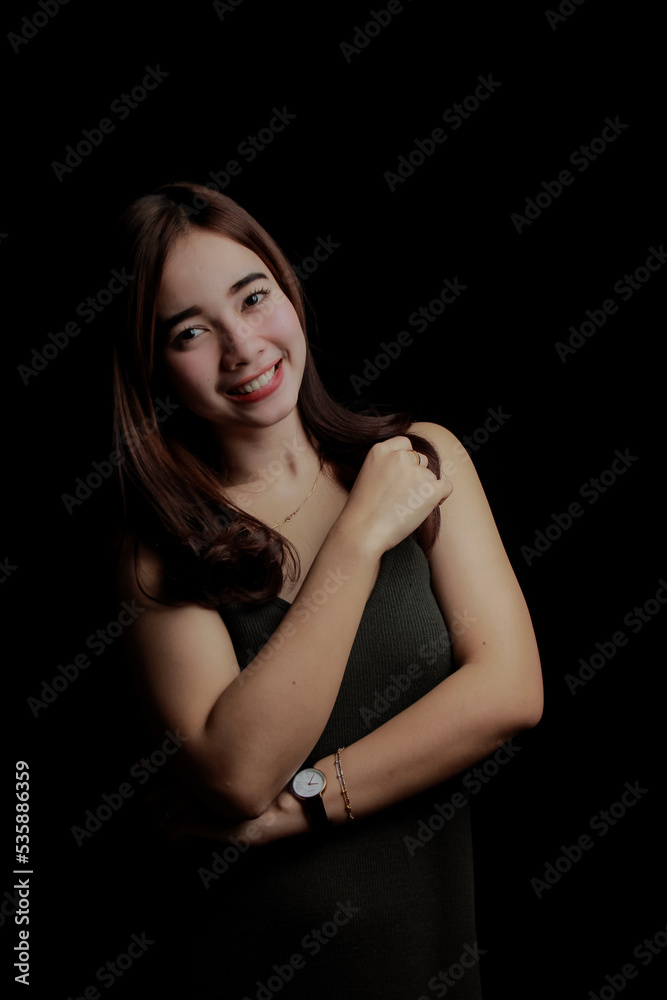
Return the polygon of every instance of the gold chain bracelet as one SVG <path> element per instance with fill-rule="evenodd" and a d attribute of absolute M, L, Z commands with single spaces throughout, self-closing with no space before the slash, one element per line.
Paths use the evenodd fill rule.
<path fill-rule="evenodd" d="M 341 747 L 337 751 L 334 758 L 334 762 L 336 773 L 344 800 L 348 816 L 348 821 L 354 820 L 349 797 L 342 768 L 341 754 L 345 747 Z"/>

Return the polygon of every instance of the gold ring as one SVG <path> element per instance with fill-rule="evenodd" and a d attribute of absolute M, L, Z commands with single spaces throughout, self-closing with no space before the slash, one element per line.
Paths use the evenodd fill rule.
<path fill-rule="evenodd" d="M 413 449 L 412 448 L 412 453 L 417 457 L 418 465 L 421 465 L 421 455 L 418 453 Z"/>

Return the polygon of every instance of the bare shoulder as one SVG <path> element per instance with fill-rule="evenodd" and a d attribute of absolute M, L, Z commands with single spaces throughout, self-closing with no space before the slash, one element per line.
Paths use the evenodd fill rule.
<path fill-rule="evenodd" d="M 452 482 L 453 490 L 441 509 L 443 517 L 441 544 L 439 548 L 442 557 L 445 539 L 454 533 L 459 540 L 466 536 L 473 545 L 473 539 L 485 538 L 486 552 L 497 554 L 504 551 L 483 487 L 469 453 L 463 443 L 448 429 L 434 422 L 415 422 L 410 427 L 409 432 L 425 438 L 435 447 L 440 460 L 440 476 Z"/>
<path fill-rule="evenodd" d="M 195 752 L 211 708 L 222 691 L 240 672 L 231 638 L 220 614 L 215 610 L 192 603 L 166 602 L 165 569 L 159 552 L 128 531 L 119 543 L 116 567 L 116 587 L 119 600 L 132 602 L 138 614 L 135 622 L 123 633 L 123 643 L 129 666 L 137 683 L 139 694 L 156 733 L 177 727 L 191 739 L 190 749 Z"/>
<path fill-rule="evenodd" d="M 115 579 L 117 591 L 125 597 L 135 598 L 158 606 L 164 595 L 164 566 L 163 561 L 157 550 L 140 539 L 133 531 L 127 530 L 123 532 L 119 530 L 114 541 L 114 550 L 116 555 L 115 568 Z"/>
<path fill-rule="evenodd" d="M 436 423 L 420 422 L 411 425 L 410 432 L 428 439 L 437 450 L 441 461 L 441 474 L 452 481 L 453 491 L 441 507 L 442 519 L 441 530 L 429 557 L 433 591 L 452 633 L 454 654 L 458 662 L 485 663 L 498 654 L 531 663 L 539 662 L 533 629 L 524 599 L 472 460 L 464 446 L 453 433 Z"/>
<path fill-rule="evenodd" d="M 466 462 L 471 465 L 469 453 L 460 440 L 447 428 L 437 423 L 424 421 L 411 424 L 408 433 L 420 436 L 428 440 L 435 448 L 440 458 L 442 474 L 447 476 L 456 471 L 456 463 Z"/>
<path fill-rule="evenodd" d="M 423 421 L 419 421 L 411 424 L 408 432 L 420 435 L 421 436 L 430 438 L 434 437 L 449 438 L 456 440 L 455 436 L 448 429 L 441 425 L 433 422 Z"/>

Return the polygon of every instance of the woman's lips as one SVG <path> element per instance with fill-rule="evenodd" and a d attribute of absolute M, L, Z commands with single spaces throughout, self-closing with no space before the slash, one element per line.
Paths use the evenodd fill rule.
<path fill-rule="evenodd" d="M 281 384 L 283 377 L 283 365 L 281 359 L 277 364 L 275 373 L 269 382 L 265 385 L 249 393 L 230 394 L 228 390 L 227 395 L 230 400 L 240 403 L 250 403 L 260 401 L 275 391 Z"/>

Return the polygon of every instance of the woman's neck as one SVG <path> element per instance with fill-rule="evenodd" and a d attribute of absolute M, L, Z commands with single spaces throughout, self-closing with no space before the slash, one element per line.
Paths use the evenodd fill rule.
<path fill-rule="evenodd" d="M 309 439 L 298 415 L 294 413 L 287 419 L 269 427 L 257 428 L 242 428 L 239 433 L 225 433 L 220 440 L 222 467 L 225 471 L 224 487 L 227 492 L 237 489 L 252 494 L 269 492 L 277 498 L 291 496 L 319 466 L 319 456 Z"/>

